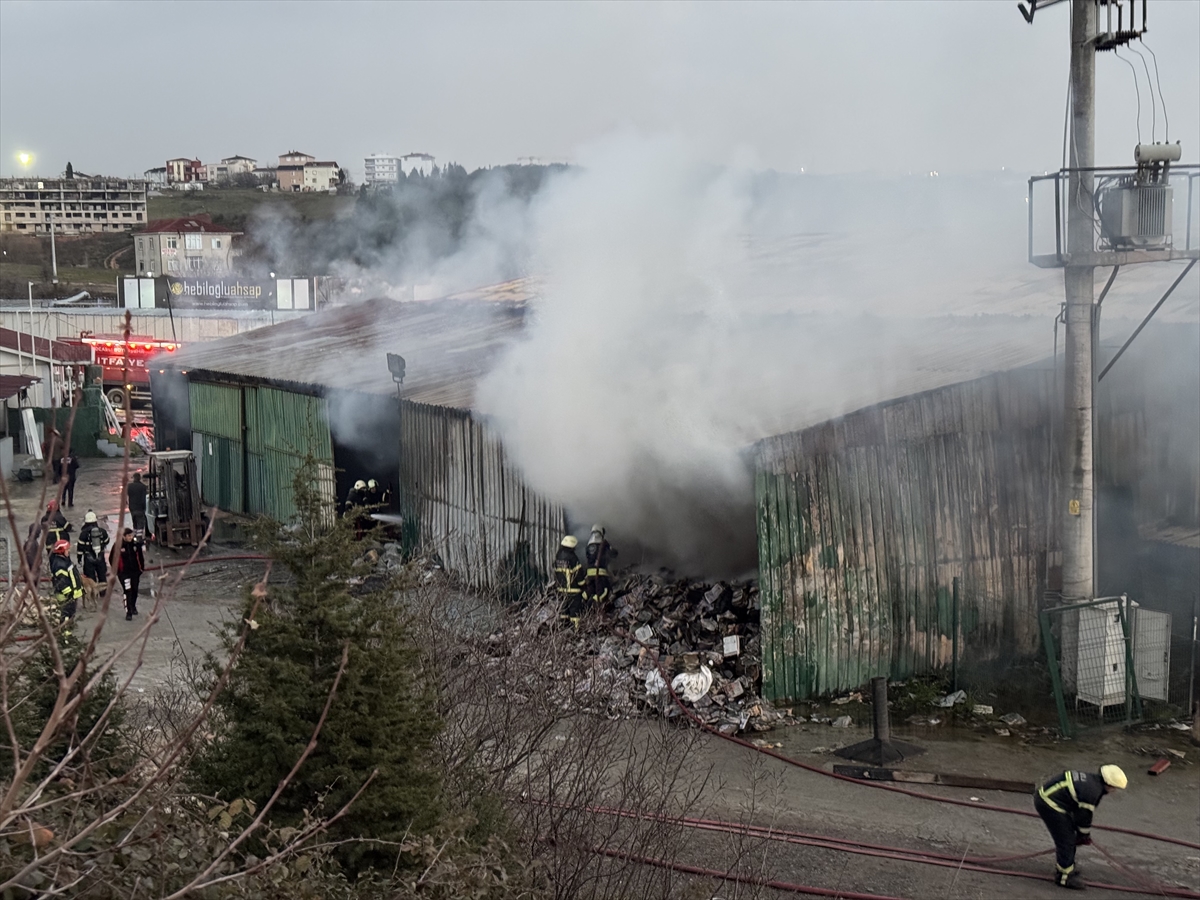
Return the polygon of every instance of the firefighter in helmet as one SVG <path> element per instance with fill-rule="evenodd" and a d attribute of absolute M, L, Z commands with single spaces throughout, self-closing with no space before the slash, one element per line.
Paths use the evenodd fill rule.
<path fill-rule="evenodd" d="M 607 540 L 605 529 L 599 524 L 594 524 L 591 530 L 586 549 L 586 568 L 584 584 L 584 599 L 599 607 L 608 601 L 611 591 L 611 575 L 608 567 L 610 559 L 615 558 L 618 554 Z"/>
<path fill-rule="evenodd" d="M 68 634 L 76 614 L 78 604 L 83 596 L 83 585 L 79 571 L 70 559 L 70 543 L 66 539 L 57 541 L 51 548 L 50 570 L 59 623 L 64 624 L 64 634 Z"/>
<path fill-rule="evenodd" d="M 363 480 L 359 479 L 354 484 L 347 496 L 344 507 L 344 513 L 347 515 L 358 515 L 353 511 L 357 508 L 368 504 L 368 488 L 367 483 Z"/>
<path fill-rule="evenodd" d="M 41 526 L 46 532 L 46 549 L 51 552 L 56 543 L 61 540 L 69 540 L 70 525 L 61 511 L 57 500 L 50 500 L 41 521 Z"/>
<path fill-rule="evenodd" d="M 566 535 L 562 539 L 554 561 L 554 574 L 555 584 L 560 600 L 560 619 L 577 627 L 583 608 L 583 597 L 584 585 L 583 568 L 577 552 L 578 539 L 572 535 Z"/>
<path fill-rule="evenodd" d="M 1098 773 L 1074 771 L 1067 771 L 1053 777 L 1038 788 L 1034 801 L 1035 809 L 1042 819 L 1055 843 L 1056 853 L 1055 882 L 1062 887 L 1072 889 L 1084 889 L 1085 885 L 1075 862 L 1076 847 L 1092 843 L 1090 833 L 1094 812 L 1103 797 L 1112 790 L 1124 789 L 1127 785 L 1126 775 L 1117 765 L 1102 765 Z"/>
<path fill-rule="evenodd" d="M 89 509 L 84 518 L 84 524 L 80 531 L 76 547 L 78 561 L 82 568 L 83 574 L 97 582 L 107 581 L 107 552 L 110 538 L 107 532 L 98 522 L 97 515 Z"/>

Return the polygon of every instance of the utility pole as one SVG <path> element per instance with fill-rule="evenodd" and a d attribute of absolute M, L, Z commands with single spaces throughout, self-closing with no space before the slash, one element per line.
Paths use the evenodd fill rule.
<path fill-rule="evenodd" d="M 1094 373 L 1095 347 L 1094 266 L 1068 264 L 1064 269 L 1065 297 L 1065 455 L 1063 471 L 1062 593 L 1065 600 L 1084 600 L 1094 598 L 1095 523 L 1094 444 Z M 1070 79 L 1071 103 L 1067 227 L 1068 259 L 1088 259 L 1092 254 L 1095 211 L 1093 203 L 1094 174 L 1089 170 L 1094 167 L 1095 95 L 1095 43 L 1097 12 L 1095 0 L 1072 0 Z"/>
<path fill-rule="evenodd" d="M 52 255 L 52 284 L 58 284 L 58 278 L 56 254 L 55 235 L 53 212 L 48 214 L 50 234 L 50 238 Z"/>

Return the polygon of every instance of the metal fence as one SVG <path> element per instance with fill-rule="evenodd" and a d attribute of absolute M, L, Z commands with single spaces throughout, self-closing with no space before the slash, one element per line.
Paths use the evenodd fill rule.
<path fill-rule="evenodd" d="M 1188 701 L 1181 694 L 1180 678 L 1171 679 L 1189 662 L 1183 659 L 1172 669 L 1171 613 L 1144 608 L 1125 595 L 1047 608 L 1038 616 L 1062 734 L 1069 737 L 1089 728 L 1109 724 L 1130 725 L 1149 717 L 1169 715 Z"/>

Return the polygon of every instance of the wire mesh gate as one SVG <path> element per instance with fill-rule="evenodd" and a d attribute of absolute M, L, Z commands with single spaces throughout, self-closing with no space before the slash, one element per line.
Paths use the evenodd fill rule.
<path fill-rule="evenodd" d="M 1086 728 L 1107 724 L 1133 724 L 1144 717 L 1144 700 L 1167 702 L 1170 666 L 1171 618 L 1169 613 L 1143 609 L 1125 595 L 1044 609 L 1039 618 L 1062 735 L 1071 736 Z"/>

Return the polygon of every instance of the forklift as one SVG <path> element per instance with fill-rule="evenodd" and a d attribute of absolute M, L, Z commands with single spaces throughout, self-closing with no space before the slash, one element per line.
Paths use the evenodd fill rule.
<path fill-rule="evenodd" d="M 157 451 L 149 453 L 149 466 L 147 484 L 147 521 L 154 538 L 160 546 L 173 549 L 185 546 L 197 546 L 206 531 L 198 486 L 196 461 L 191 450 Z"/>

